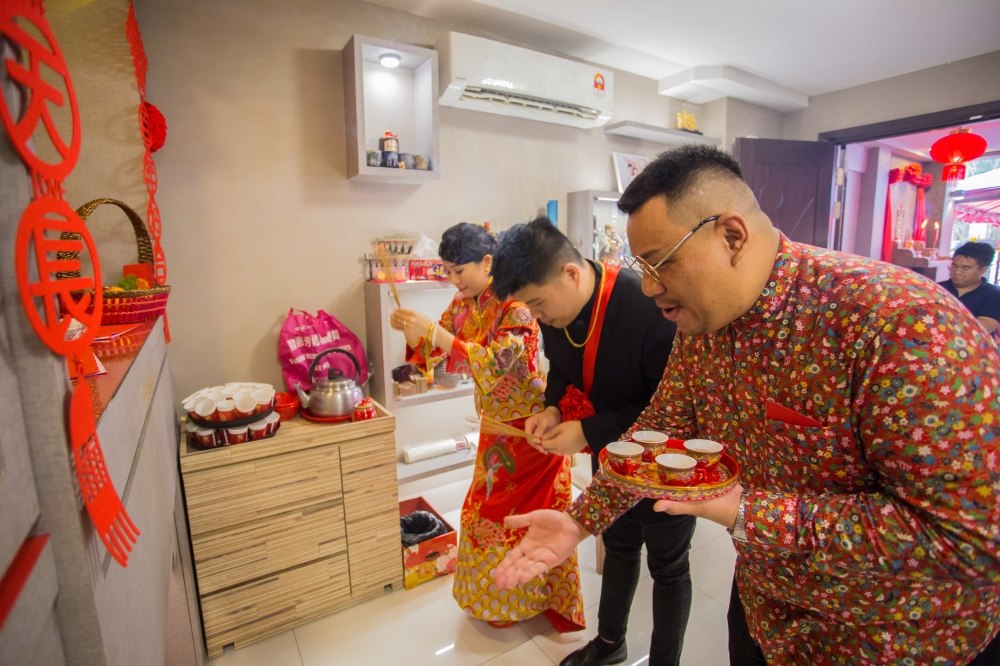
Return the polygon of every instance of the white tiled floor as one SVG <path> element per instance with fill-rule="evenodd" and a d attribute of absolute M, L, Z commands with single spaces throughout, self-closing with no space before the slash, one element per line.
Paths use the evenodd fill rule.
<path fill-rule="evenodd" d="M 558 634 L 542 615 L 506 629 L 495 629 L 464 614 L 451 597 L 452 576 L 438 578 L 411 591 L 398 591 L 236 651 L 229 647 L 223 656 L 211 662 L 211 666 L 349 666 L 393 664 L 459 666 L 552 666 L 596 635 L 600 580 L 595 569 L 594 539 L 586 539 L 579 551 L 588 630 L 572 634 Z M 736 553 L 723 527 L 700 520 L 692 542 L 691 560 L 693 587 L 693 601 L 681 666 L 718 666 L 728 663 L 726 615 Z M 632 607 L 627 638 L 629 657 L 624 666 L 644 666 L 652 627 L 652 582 L 643 562 L 643 572 Z M 459 482 L 421 493 L 454 526 L 458 527 L 460 507 L 469 482 Z"/>

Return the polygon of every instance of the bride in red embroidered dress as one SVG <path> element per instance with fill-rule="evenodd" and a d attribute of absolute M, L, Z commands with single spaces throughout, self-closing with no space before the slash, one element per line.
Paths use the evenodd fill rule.
<path fill-rule="evenodd" d="M 548 572 L 510 590 L 496 589 L 492 571 L 524 534 L 504 526 L 504 517 L 540 509 L 564 510 L 572 503 L 570 458 L 541 454 L 523 438 L 481 432 L 472 484 L 463 505 L 457 570 L 452 594 L 463 609 L 495 626 L 505 627 L 543 612 L 559 632 L 579 631 L 585 627 L 580 578 L 576 555 Z M 539 367 L 538 327 L 524 304 L 511 300 L 501 301 L 491 292 L 489 274 L 497 241 L 483 228 L 463 222 L 445 231 L 439 252 L 458 293 L 438 323 L 418 312 L 398 308 L 390 315 L 391 326 L 405 334 L 408 343 L 407 360 L 429 375 L 436 365 L 445 361 L 447 372 L 469 374 L 475 379 L 477 412 L 485 419 L 500 420 L 523 430 L 525 418 L 544 409 L 544 376 Z"/>

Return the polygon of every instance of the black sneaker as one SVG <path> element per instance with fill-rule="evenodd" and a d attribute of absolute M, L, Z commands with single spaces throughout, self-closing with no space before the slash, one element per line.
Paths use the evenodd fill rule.
<path fill-rule="evenodd" d="M 560 666 L 606 666 L 622 663 L 627 660 L 627 647 L 624 638 L 616 646 L 609 644 L 597 635 L 589 644 L 572 653 L 560 662 Z"/>

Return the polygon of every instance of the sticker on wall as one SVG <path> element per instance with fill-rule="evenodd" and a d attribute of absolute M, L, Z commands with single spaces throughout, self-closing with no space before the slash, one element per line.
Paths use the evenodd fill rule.
<path fill-rule="evenodd" d="M 605 80 L 602 74 L 599 73 L 594 76 L 594 92 L 595 96 L 601 97 L 605 97 Z"/>

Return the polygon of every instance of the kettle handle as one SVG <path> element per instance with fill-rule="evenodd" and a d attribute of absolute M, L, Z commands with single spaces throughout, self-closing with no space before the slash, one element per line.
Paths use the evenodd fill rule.
<path fill-rule="evenodd" d="M 310 366 L 309 375 L 310 383 L 314 375 L 315 368 L 320 359 L 326 355 L 333 353 L 341 353 L 347 355 L 352 361 L 356 370 L 356 376 L 360 381 L 360 365 L 356 357 L 350 352 L 342 349 L 332 348 L 317 355 Z"/>

